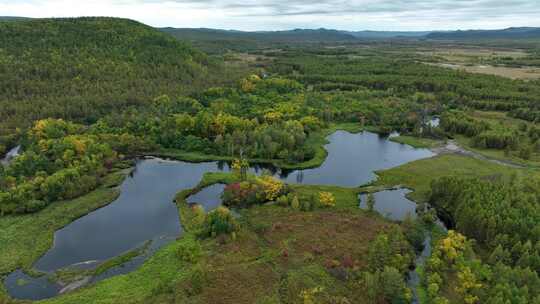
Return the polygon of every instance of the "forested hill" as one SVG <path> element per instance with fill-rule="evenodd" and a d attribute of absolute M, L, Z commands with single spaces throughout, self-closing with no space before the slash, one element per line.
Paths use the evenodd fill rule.
<path fill-rule="evenodd" d="M 203 84 L 208 73 L 208 59 L 205 54 L 178 40 L 153 28 L 131 20 L 112 18 L 72 18 L 68 19 L 35 19 L 26 21 L 0 22 L 0 110 L 0 144 L 6 141 L 5 134 L 12 134 L 15 127 L 25 127 L 37 119 L 49 117 L 62 118 L 87 123 L 93 122 L 103 114 L 132 105 L 139 106 L 144 105 L 157 96 L 164 94 L 175 95 L 193 91 Z"/>
<path fill-rule="evenodd" d="M 348 42 L 357 40 L 357 38 L 348 33 L 335 30 L 323 29 L 301 29 L 281 31 L 247 32 L 243 31 L 200 28 L 176 28 L 169 27 L 160 29 L 160 30 L 173 36 L 180 40 L 185 40 L 189 41 L 197 48 L 209 54 L 222 54 L 231 50 L 241 52 L 258 50 L 262 48 L 279 48 L 283 46 L 305 44 L 336 43 Z"/>
<path fill-rule="evenodd" d="M 461 40 L 465 39 L 469 40 L 474 39 L 540 39 L 540 28 L 528 27 L 517 27 L 515 28 L 510 28 L 498 30 L 471 30 L 463 31 L 441 32 L 434 32 L 427 35 L 426 38 L 431 39 Z"/>
<path fill-rule="evenodd" d="M 3 21 L 15 21 L 30 20 L 30 18 L 24 17 L 8 16 L 0 16 L 0 22 Z"/>

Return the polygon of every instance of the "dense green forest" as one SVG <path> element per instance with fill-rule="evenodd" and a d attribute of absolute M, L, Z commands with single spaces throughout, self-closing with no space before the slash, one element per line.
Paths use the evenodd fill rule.
<path fill-rule="evenodd" d="M 131 166 L 135 158 L 146 155 L 170 156 L 184 161 L 231 160 L 232 173 L 206 173 L 196 187 L 178 193 L 175 200 L 185 235 L 163 249 L 137 271 L 52 299 L 49 303 L 114 302 L 145 303 L 345 303 L 411 303 L 415 287 L 407 286 L 407 275 L 427 235 L 432 235 L 432 252 L 420 270 L 419 303 L 540 303 L 540 181 L 537 169 L 540 161 L 540 81 L 525 81 L 448 69 L 428 64 L 419 53 L 431 41 L 369 42 L 332 46 L 341 36 L 316 44 L 312 40 L 340 34 L 333 32 L 286 33 L 285 40 L 304 34 L 305 41 L 283 41 L 227 32 L 224 44 L 212 31 L 201 39 L 201 30 L 184 36 L 182 31 L 158 30 L 130 20 L 104 18 L 24 20 L 0 23 L 0 117 L 0 156 L 15 145 L 21 145 L 21 154 L 0 170 L 0 230 L 6 234 L 0 236 L 2 271 L 31 270 L 34 256 L 43 255 L 43 237 L 66 225 L 55 221 L 67 207 L 88 210 L 102 206 L 93 195 L 111 190 L 110 178 L 124 177 L 117 169 Z M 306 168 L 320 165 L 324 159 L 325 136 L 338 129 L 375 131 L 384 137 L 397 130 L 399 140 L 443 154 L 388 171 L 378 172 L 380 179 L 354 188 L 287 184 L 263 173 L 258 176 L 248 173 L 249 164 L 268 163 L 287 168 Z M 374 212 L 374 192 L 404 185 L 415 191 L 409 197 L 432 206 L 432 211 L 419 208 L 421 217 L 395 223 Z M 239 212 L 239 216 L 223 206 L 207 213 L 202 207 L 187 204 L 186 198 L 207 186 L 224 183 L 223 205 Z M 367 211 L 358 209 L 358 194 L 369 193 L 371 207 Z M 27 237 L 16 237 L 31 231 L 41 240 L 38 250 Z M 435 212 L 452 229 L 448 232 L 435 225 Z M 18 303 L 1 288 L 0 303 Z M 210 56 L 182 40 L 210 49 Z M 427 123 L 432 116 L 440 117 L 439 127 Z M 458 153 L 446 148 L 447 142 L 459 146 Z M 19 226 L 30 219 L 36 227 Z M 246 44 L 236 44 L 237 39 L 246 39 Z M 534 55 L 526 57 L 532 65 Z"/>
<path fill-rule="evenodd" d="M 345 91 L 349 90 L 368 89 L 389 92 L 396 96 L 412 96 L 417 93 L 432 94 L 434 99 L 443 104 L 451 106 L 466 106 L 478 109 L 489 110 L 509 111 L 522 107 L 535 108 L 538 104 L 538 86 L 536 82 L 518 82 L 494 76 L 484 76 L 458 71 L 454 71 L 418 64 L 410 60 L 407 53 L 397 57 L 391 56 L 377 56 L 372 52 L 359 52 L 358 56 L 367 56 L 370 60 L 347 58 L 346 54 L 342 57 L 339 52 L 326 51 L 320 55 L 335 55 L 325 60 L 320 60 L 320 56 L 292 51 L 281 57 L 275 65 L 275 72 L 291 74 L 296 79 L 304 83 L 313 85 L 317 89 L 341 90 Z"/>
<path fill-rule="evenodd" d="M 262 49 L 270 49 L 278 47 L 286 47 L 289 45 L 295 45 L 310 44 L 317 45 L 321 44 L 349 42 L 356 40 L 355 36 L 349 33 L 335 30 L 321 29 L 312 30 L 308 29 L 299 29 L 287 31 L 247 32 L 229 30 L 201 29 L 179 28 L 160 28 L 161 31 L 172 35 L 180 40 L 189 41 L 195 46 L 206 52 L 213 54 L 226 52 L 227 50 L 244 51 L 256 51 Z"/>
<path fill-rule="evenodd" d="M 280 160 L 286 163 L 302 162 L 312 159 L 317 151 L 308 141 L 330 123 L 354 122 L 363 125 L 376 125 L 388 131 L 398 128 L 404 131 L 411 131 L 421 126 L 421 105 L 411 101 L 385 99 L 369 102 L 376 99 L 369 92 L 345 93 L 322 93 L 306 92 L 303 85 L 293 80 L 278 78 L 262 79 L 258 76 L 253 75 L 240 81 L 237 87 L 208 89 L 199 96 L 199 100 L 187 97 L 171 98 L 165 94 L 149 102 L 145 109 L 134 109 L 107 115 L 88 128 L 61 120 L 40 120 L 23 136 L 24 152 L 8 169 L 2 172 L 3 197 L 0 201 L 0 210 L 4 213 L 32 212 L 44 206 L 44 202 L 73 197 L 69 184 L 65 182 L 70 176 L 65 174 L 67 169 L 83 172 L 95 179 L 104 173 L 87 167 L 80 161 L 89 159 L 103 167 L 107 161 L 109 169 L 114 159 L 111 148 L 119 155 L 131 155 L 163 149 L 174 149 L 182 151 L 234 157 L 243 156 L 252 159 Z M 48 179 L 57 179 L 59 190 L 53 195 L 49 193 Z M 81 195 L 98 184 L 94 181 L 87 187 L 74 186 Z M 89 151 L 98 142 L 111 151 Z"/>
<path fill-rule="evenodd" d="M 216 83 L 223 83 L 234 79 L 235 69 L 231 68 L 226 69 L 212 58 L 190 46 L 152 28 L 134 21 L 110 18 L 80 18 L 76 19 L 38 19 L 20 22 L 0 22 L 0 80 L 3 84 L 0 90 L 1 144 L 12 147 L 13 143 L 11 136 L 17 128 L 24 129 L 32 125 L 33 121 L 43 118 L 62 118 L 86 124 L 94 123 L 105 114 L 121 110 L 127 107 L 145 107 L 155 97 L 165 93 L 174 96 L 186 95 Z"/>
<path fill-rule="evenodd" d="M 509 180 L 488 181 L 463 178 L 448 177 L 435 181 L 432 185 L 431 203 L 440 210 L 455 229 L 470 239 L 474 239 L 477 247 L 481 247 L 481 256 L 475 255 L 470 241 L 466 241 L 464 236 L 450 235 L 448 239 L 443 240 L 429 261 L 428 268 L 429 273 L 425 283 L 434 303 L 440 303 L 442 295 L 453 297 L 455 292 L 464 303 L 537 303 L 540 299 L 540 279 L 538 275 L 540 271 L 540 217 L 538 204 L 540 200 L 540 180 L 513 177 Z M 443 283 L 457 274 L 458 279 L 456 291 L 449 290 Z"/>

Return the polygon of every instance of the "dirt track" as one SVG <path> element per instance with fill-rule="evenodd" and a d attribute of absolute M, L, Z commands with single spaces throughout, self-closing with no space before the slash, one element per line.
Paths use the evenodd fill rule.
<path fill-rule="evenodd" d="M 434 153 L 439 154 L 456 154 L 463 155 L 490 162 L 514 168 L 526 168 L 525 166 L 511 162 L 512 161 L 501 160 L 490 158 L 478 153 L 473 151 L 467 150 L 460 146 L 453 140 L 448 140 L 445 145 L 431 149 Z"/>

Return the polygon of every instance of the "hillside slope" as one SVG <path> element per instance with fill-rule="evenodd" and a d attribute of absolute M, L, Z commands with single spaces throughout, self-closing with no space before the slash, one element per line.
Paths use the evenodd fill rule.
<path fill-rule="evenodd" d="M 337 43 L 355 41 L 355 37 L 348 33 L 335 30 L 323 29 L 300 29 L 284 31 L 247 32 L 243 31 L 214 29 L 200 28 L 174 28 L 168 27 L 159 29 L 181 40 L 188 40 L 196 47 L 210 54 L 222 54 L 228 52 L 229 50 L 242 52 L 257 50 L 263 48 L 280 48 L 288 45 L 330 43 Z"/>
<path fill-rule="evenodd" d="M 0 16 L 0 22 L 7 21 L 19 21 L 30 20 L 31 18 L 24 17 L 10 16 Z"/>
<path fill-rule="evenodd" d="M 208 68 L 208 59 L 206 55 L 179 41 L 153 28 L 131 20 L 111 18 L 77 18 L 73 19 L 43 19 L 0 23 L 0 108 L 0 139 L 13 132 L 15 128 L 28 126 L 34 120 L 46 117 L 56 117 L 90 123 L 106 113 L 130 106 L 142 106 L 161 94 L 175 95 L 193 91 L 203 84 Z"/>

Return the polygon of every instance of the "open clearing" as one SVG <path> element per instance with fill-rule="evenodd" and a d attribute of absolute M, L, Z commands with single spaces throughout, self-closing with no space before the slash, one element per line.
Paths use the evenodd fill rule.
<path fill-rule="evenodd" d="M 477 73 L 484 74 L 493 75 L 515 79 L 522 79 L 527 80 L 540 79 L 540 68 L 525 67 L 521 68 L 507 67 L 500 66 L 478 65 L 474 65 L 472 66 L 460 64 L 438 63 L 430 63 L 430 64 L 442 67 L 449 68 L 457 70 L 463 70 L 472 73 Z"/>
<path fill-rule="evenodd" d="M 465 63 L 469 62 L 473 60 L 484 59 L 490 59 L 498 57 L 502 57 L 523 58 L 528 55 L 525 51 L 518 49 L 501 49 L 479 48 L 436 48 L 431 50 L 421 51 L 418 53 L 425 55 L 436 57 L 440 57 L 447 61 L 454 62 L 459 63 L 457 62 Z"/>

